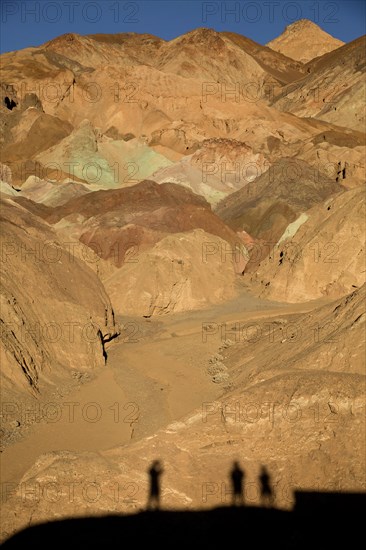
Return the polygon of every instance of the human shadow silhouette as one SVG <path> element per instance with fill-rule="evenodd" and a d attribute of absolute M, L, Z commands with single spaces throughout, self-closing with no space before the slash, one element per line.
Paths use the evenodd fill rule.
<path fill-rule="evenodd" d="M 240 466 L 239 461 L 234 461 L 232 468 L 230 472 L 230 476 L 232 488 L 232 506 L 244 505 L 244 500 L 243 483 L 245 476 L 245 472 Z"/>
<path fill-rule="evenodd" d="M 163 473 L 163 469 L 159 460 L 155 460 L 152 464 L 148 471 L 150 485 L 149 490 L 149 494 L 147 506 L 148 510 L 160 510 L 160 478 Z"/>
<path fill-rule="evenodd" d="M 274 501 L 274 494 L 273 489 L 271 483 L 271 478 L 269 473 L 266 467 L 262 465 L 261 470 L 259 477 L 260 489 L 261 502 L 262 506 L 267 507 L 273 507 Z"/>

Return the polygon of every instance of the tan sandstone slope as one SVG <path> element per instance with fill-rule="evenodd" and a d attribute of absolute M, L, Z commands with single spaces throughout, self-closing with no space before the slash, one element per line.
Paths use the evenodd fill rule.
<path fill-rule="evenodd" d="M 46 223 L 9 199 L 1 201 L 1 247 L 2 251 L 1 306 L 2 329 L 1 334 L 2 398 L 17 398 L 31 394 L 36 397 L 71 378 L 72 371 L 83 371 L 104 366 L 106 359 L 105 344 L 117 333 L 112 306 L 103 286 L 90 268 L 82 261 L 74 257 L 71 247 L 67 246 Z"/>

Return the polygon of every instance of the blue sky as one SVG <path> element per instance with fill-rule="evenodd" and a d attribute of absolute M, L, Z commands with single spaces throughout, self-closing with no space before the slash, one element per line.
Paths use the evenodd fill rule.
<path fill-rule="evenodd" d="M 1 36 L 0 40 L 1 52 L 11 51 L 31 46 L 37 46 L 55 37 L 68 32 L 83 34 L 132 32 L 153 34 L 166 39 L 171 39 L 198 27 L 208 27 L 217 30 L 228 30 L 242 34 L 262 44 L 266 43 L 283 32 L 284 28 L 296 20 L 303 18 L 311 19 L 327 32 L 344 41 L 349 42 L 365 33 L 365 2 L 361 0 L 340 0 L 333 2 L 325 0 L 307 0 L 295 1 L 273 0 L 208 1 L 194 0 L 105 0 L 94 1 L 84 0 L 0 0 L 1 12 Z"/>

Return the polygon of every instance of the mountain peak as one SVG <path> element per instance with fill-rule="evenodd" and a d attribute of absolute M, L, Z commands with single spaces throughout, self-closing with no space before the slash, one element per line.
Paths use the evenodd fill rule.
<path fill-rule="evenodd" d="M 222 51 L 225 45 L 225 41 L 220 33 L 210 28 L 200 27 L 186 33 L 170 41 L 170 44 L 179 44 L 179 48 L 186 47 L 204 48 L 203 49 L 208 52 L 215 52 Z"/>
<path fill-rule="evenodd" d="M 305 29 L 319 29 L 321 32 L 321 29 L 317 24 L 312 21 L 308 19 L 301 19 L 294 22 L 287 26 L 285 30 L 297 31 Z"/>
<path fill-rule="evenodd" d="M 315 23 L 307 19 L 301 19 L 287 26 L 282 34 L 267 44 L 267 46 L 274 50 L 298 61 L 306 63 L 316 57 L 321 56 L 345 44 L 324 31 Z"/>
<path fill-rule="evenodd" d="M 199 27 L 188 32 L 172 40 L 171 42 L 177 41 L 192 42 L 203 42 L 208 43 L 211 41 L 221 40 L 220 33 L 210 28 L 203 27 Z"/>

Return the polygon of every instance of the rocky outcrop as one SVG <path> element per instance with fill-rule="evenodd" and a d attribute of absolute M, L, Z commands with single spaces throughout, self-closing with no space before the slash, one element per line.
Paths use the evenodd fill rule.
<path fill-rule="evenodd" d="M 113 311 L 108 297 L 100 281 L 88 266 L 73 255 L 72 248 L 61 242 L 47 224 L 7 198 L 1 202 L 1 220 L 2 230 L 1 239 L 2 261 L 1 290 L 1 323 L 2 388 L 5 396 L 23 394 L 39 395 L 56 380 L 62 385 L 62 380 L 70 376 L 73 369 L 86 370 L 103 366 L 106 361 L 106 343 L 117 334 Z"/>
<path fill-rule="evenodd" d="M 151 249 L 142 253 L 131 263 L 127 263 L 105 281 L 105 286 L 115 309 L 119 314 L 140 315 L 147 317 L 204 308 L 211 304 L 219 303 L 235 296 L 235 255 L 225 240 L 196 228 L 193 232 L 181 233 L 163 238 Z M 245 247 L 237 250 L 236 260 L 245 263 Z"/>
<path fill-rule="evenodd" d="M 314 117 L 347 128 L 351 128 L 360 132 L 364 132 L 365 122 L 364 101 L 365 89 L 364 75 L 365 71 L 365 36 L 361 36 L 355 40 L 331 52 L 316 58 L 306 65 L 307 74 L 289 86 L 284 86 L 280 93 L 274 95 L 272 103 L 279 110 L 293 113 L 300 117 Z"/>
<path fill-rule="evenodd" d="M 4 164 L 0 163 L 0 179 L 1 181 L 6 183 L 11 186 L 12 184 L 12 173 L 10 167 Z"/>
<path fill-rule="evenodd" d="M 334 298 L 344 295 L 361 286 L 365 281 L 365 194 L 363 188 L 357 188 L 328 199 L 324 204 L 315 206 L 306 213 L 306 218 L 291 231 L 287 232 L 273 248 L 271 254 L 261 264 L 250 278 L 261 294 L 280 301 L 299 302 L 326 296 Z"/>

